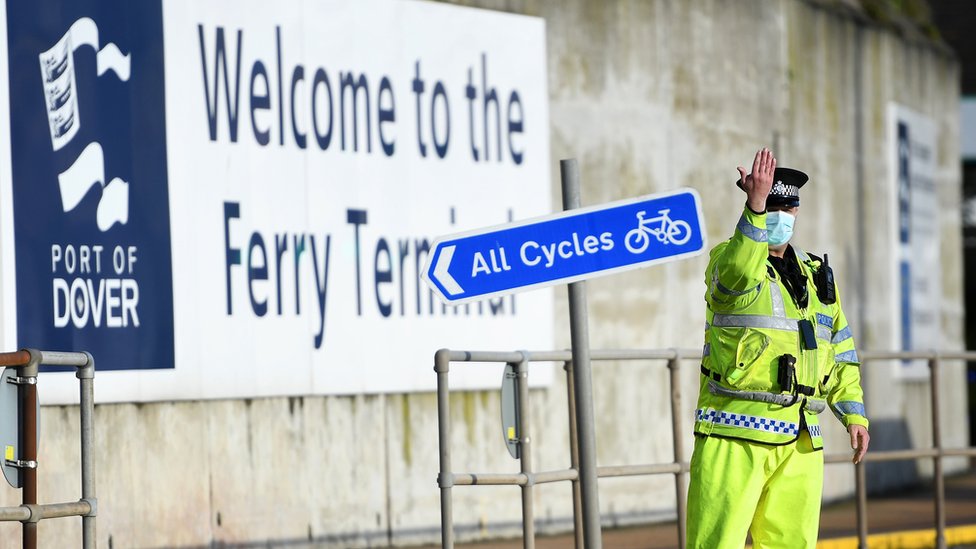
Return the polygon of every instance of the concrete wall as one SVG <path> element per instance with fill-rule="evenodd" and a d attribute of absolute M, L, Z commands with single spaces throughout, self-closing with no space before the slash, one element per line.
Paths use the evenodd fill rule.
<path fill-rule="evenodd" d="M 730 236 L 745 196 L 733 185 L 736 165 L 748 165 L 756 148 L 771 145 L 781 162 L 811 173 L 795 240 L 811 252 L 829 251 L 861 349 L 893 349 L 890 324 L 898 318 L 888 299 L 898 284 L 889 262 L 896 235 L 887 232 L 892 187 L 888 184 L 886 110 L 891 100 L 931 117 L 939 125 L 938 182 L 941 217 L 942 330 L 946 348 L 962 348 L 963 303 L 957 108 L 959 68 L 953 59 L 930 45 L 908 41 L 888 30 L 802 1 L 481 1 L 468 4 L 544 17 L 547 24 L 554 204 L 560 204 L 557 160 L 571 156 L 580 160 L 585 205 L 688 186 L 701 192 L 711 244 Z M 100 547 L 187 547 L 242 543 L 304 544 L 308 540 L 341 547 L 436 542 L 439 528 L 436 400 L 429 394 L 102 405 L 95 411 Z M 704 257 L 588 282 L 591 338 L 594 348 L 693 348 L 702 345 Z M 666 369 L 663 363 L 595 365 L 594 373 L 598 460 L 601 465 L 670 461 L 672 455 Z M 875 448 L 928 444 L 928 383 L 903 381 L 892 375 L 898 365 L 877 363 L 863 368 Z M 493 391 L 452 394 L 454 465 L 461 472 L 516 472 L 500 438 L 499 395 Z M 69 501 L 79 497 L 77 411 L 69 406 L 42 409 L 40 500 Z M 455 520 L 462 539 L 518 532 L 520 517 L 518 489 L 510 487 L 455 488 Z M 602 511 L 619 524 L 673 517 L 675 496 L 671 476 L 600 481 Z M 557 371 L 556 382 L 531 394 L 537 470 L 569 466 L 565 383 Z M 943 435 L 947 444 L 963 446 L 967 432 L 962 364 L 947 364 L 943 377 Z M 535 507 L 543 529 L 567 529 L 572 509 L 568 484 L 538 487 Z M 80 539 L 80 520 L 61 519 L 40 524 L 41 547 L 71 547 Z M 847 465 L 827 468 L 826 498 L 850 496 L 854 473 Z M 683 370 L 684 429 L 689 434 L 699 374 L 690 361 Z M 557 290 L 555 348 L 569 347 L 566 291 Z M 846 435 L 834 419 L 825 418 L 828 452 L 847 452 Z M 0 526 L 2 546 L 17 546 L 19 524 Z M 873 467 L 872 488 L 889 482 L 892 470 Z M 0 504 L 17 505 L 19 492 L 0 488 Z M 683 442 L 690 456 L 692 436 L 686 435 Z"/>

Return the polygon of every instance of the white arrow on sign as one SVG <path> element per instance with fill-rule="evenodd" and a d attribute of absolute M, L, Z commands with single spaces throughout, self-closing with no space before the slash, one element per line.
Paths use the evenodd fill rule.
<path fill-rule="evenodd" d="M 443 248 L 434 270 L 434 276 L 444 287 L 451 295 L 457 295 L 463 293 L 464 291 L 454 278 L 448 272 L 449 267 L 456 248 L 455 244 Z"/>

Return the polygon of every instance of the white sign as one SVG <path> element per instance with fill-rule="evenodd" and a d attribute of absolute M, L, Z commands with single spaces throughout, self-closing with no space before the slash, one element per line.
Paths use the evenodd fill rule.
<path fill-rule="evenodd" d="M 44 0 L 65 7 L 40 14 L 55 19 L 34 25 L 59 28 L 28 41 L 37 51 L 16 52 L 34 64 L 23 97 L 55 97 L 66 89 L 43 73 L 69 62 L 72 95 L 63 106 L 85 123 L 61 129 L 65 118 L 50 103 L 27 121 L 14 111 L 10 140 L 23 140 L 39 125 L 38 165 L 52 162 L 92 168 L 101 178 L 69 177 L 71 209 L 58 202 L 57 216 L 81 227 L 93 226 L 91 237 L 72 238 L 72 229 L 33 235 L 18 226 L 17 245 L 3 247 L 4 348 L 64 343 L 67 351 L 106 343 L 96 359 L 99 402 L 419 391 L 434 390 L 433 353 L 438 349 L 545 349 L 553 346 L 553 301 L 551 290 L 457 306 L 442 305 L 420 279 L 434 236 L 551 213 L 545 28 L 542 19 L 431 3 L 399 0 L 288 2 L 166 0 L 159 5 L 122 3 L 117 16 L 104 16 L 58 0 Z M 4 243 L 10 243 L 10 219 L 31 207 L 22 152 L 16 147 L 0 155 L 3 199 Z M 136 122 L 98 140 L 99 151 L 78 151 L 110 117 L 99 119 L 116 94 L 132 103 L 113 104 L 118 113 L 151 109 L 152 84 L 165 98 L 165 115 L 158 124 Z M 140 155 L 157 153 L 165 154 L 164 199 L 153 199 L 147 212 L 168 211 L 168 222 L 141 223 L 149 174 L 139 174 Z M 69 374 L 47 374 L 42 381 L 44 403 L 77 401 L 77 381 Z M 452 387 L 495 388 L 499 369 L 458 367 Z M 128 194 L 110 201 L 127 213 L 87 214 L 89 195 L 105 195 L 117 179 Z M 11 265 L 35 254 L 46 279 L 28 293 L 26 283 L 38 278 Z M 169 248 L 139 242 L 140 232 L 168 232 Z M 125 79 L 101 67 L 105 50 L 110 61 L 132 69 Z M 162 43 L 139 38 L 147 22 L 161 26 Z M 22 93 L 1 69 L 0 93 Z M 123 356 L 110 348 L 131 335 L 133 351 Z M 9 7 L 10 29 L 30 15 Z M 171 253 L 171 291 L 155 277 L 170 280 L 162 256 Z M 152 55 L 162 60 L 158 74 L 147 75 Z M 550 371 L 533 369 L 533 381 L 549 381 Z M 57 173 L 77 173 L 57 165 L 51 195 L 57 197 Z M 160 351 L 147 358 L 137 352 L 154 344 Z M 171 318 L 171 345 L 166 342 L 166 318 Z M 158 147 L 139 142 L 157 136 Z"/>
<path fill-rule="evenodd" d="M 890 104 L 889 108 L 890 154 L 890 172 L 893 178 L 892 188 L 896 189 L 893 219 L 897 221 L 896 236 L 897 253 L 892 255 L 896 262 L 892 272 L 897 273 L 899 289 L 895 294 L 900 301 L 893 310 L 900 311 L 898 338 L 902 350 L 931 350 L 940 348 L 941 264 L 939 258 L 940 226 L 936 185 L 937 135 L 934 120 L 897 104 Z M 924 361 L 905 361 L 901 372 L 906 376 L 927 378 L 928 371 Z"/>

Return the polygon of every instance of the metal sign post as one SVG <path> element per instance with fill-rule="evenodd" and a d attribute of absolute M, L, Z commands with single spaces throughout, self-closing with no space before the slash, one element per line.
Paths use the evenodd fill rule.
<path fill-rule="evenodd" d="M 20 413 L 22 421 L 21 442 L 23 459 L 29 464 L 22 472 L 23 483 L 22 502 L 23 506 L 29 507 L 37 504 L 37 424 L 38 420 L 37 409 L 38 405 L 36 384 L 38 372 L 38 361 L 32 357 L 27 365 L 20 367 L 20 373 L 25 382 L 18 387 L 20 399 Z M 22 539 L 24 549 L 37 549 L 37 521 L 28 521 L 23 524 Z"/>
<path fill-rule="evenodd" d="M 595 426 L 593 404 L 586 293 L 585 280 L 569 284 L 569 300 L 572 364 L 575 384 L 576 420 L 579 451 L 579 474 L 582 502 L 584 546 L 588 549 L 598 549 L 602 547 L 598 482 L 596 460 Z M 581 198 L 578 166 L 575 159 L 560 161 L 563 202 L 564 211 L 580 208 Z"/>

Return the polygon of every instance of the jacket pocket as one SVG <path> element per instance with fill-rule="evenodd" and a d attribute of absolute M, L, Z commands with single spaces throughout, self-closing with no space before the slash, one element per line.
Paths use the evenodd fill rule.
<path fill-rule="evenodd" d="M 775 378 L 776 361 L 772 359 L 771 339 L 767 334 L 752 328 L 744 328 L 736 347 L 735 359 L 728 367 L 725 377 L 729 385 L 738 389 L 743 389 L 769 391 Z"/>

